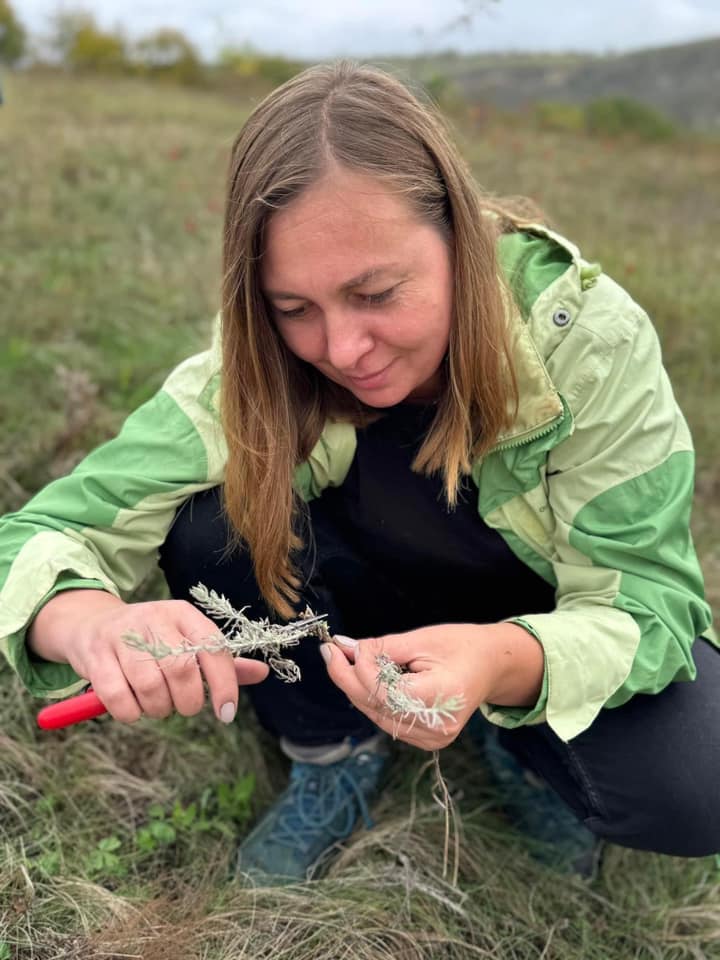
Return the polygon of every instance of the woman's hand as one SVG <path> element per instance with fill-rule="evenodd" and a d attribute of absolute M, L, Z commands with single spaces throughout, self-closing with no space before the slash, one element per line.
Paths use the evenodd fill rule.
<path fill-rule="evenodd" d="M 205 703 L 203 680 L 207 682 L 214 711 L 217 717 L 228 724 L 235 717 L 239 685 L 261 682 L 268 674 L 267 664 L 247 659 L 235 659 L 227 652 L 170 655 L 160 660 L 153 659 L 150 654 L 130 648 L 121 637 L 129 631 L 140 634 L 151 644 L 154 638 L 180 650 L 188 641 L 197 645 L 218 632 L 216 625 L 189 602 L 174 600 L 127 604 L 107 592 L 94 590 L 72 590 L 58 594 L 43 607 L 33 622 L 28 640 L 31 650 L 45 659 L 69 663 L 78 675 L 90 681 L 95 692 L 114 718 L 126 722 L 134 722 L 143 714 L 155 718 L 165 718 L 175 710 L 186 717 L 198 713 Z"/>
<path fill-rule="evenodd" d="M 514 623 L 485 624 L 445 624 L 426 627 L 398 634 L 360 640 L 354 647 L 324 645 L 330 676 L 355 706 L 386 732 L 424 750 L 433 750 L 445 747 L 455 739 L 482 702 L 530 707 L 536 700 L 542 685 L 544 658 L 541 646 L 533 636 Z M 439 726 L 433 729 L 410 717 L 401 718 L 391 713 L 385 698 L 385 690 L 379 685 L 377 657 L 381 654 L 408 670 L 401 683 L 408 694 L 423 701 L 428 706 L 454 696 L 461 697 L 462 706 Z"/>

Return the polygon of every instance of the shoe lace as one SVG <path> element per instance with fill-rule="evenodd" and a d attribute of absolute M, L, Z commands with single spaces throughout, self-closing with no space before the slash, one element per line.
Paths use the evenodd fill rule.
<path fill-rule="evenodd" d="M 368 830 L 374 825 L 363 788 L 351 769 L 344 763 L 325 766 L 295 762 L 292 769 L 290 786 L 284 802 L 279 810 L 272 840 L 285 847 L 296 848 L 302 851 L 309 849 L 318 834 L 328 835 L 335 840 L 343 839 L 351 832 L 359 812 Z"/>

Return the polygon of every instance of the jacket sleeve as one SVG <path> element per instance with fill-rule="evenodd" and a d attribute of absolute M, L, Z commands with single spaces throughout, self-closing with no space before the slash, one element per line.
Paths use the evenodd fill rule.
<path fill-rule="evenodd" d="M 45 662 L 29 655 L 25 641 L 27 627 L 44 603 L 61 590 L 95 586 L 127 599 L 157 562 L 157 554 L 180 504 L 194 493 L 223 482 L 226 450 L 214 403 L 219 382 L 217 349 L 213 348 L 182 363 L 172 372 L 158 393 L 127 419 L 118 436 L 93 451 L 68 475 L 46 486 L 19 511 L 0 518 L 0 648 L 29 691 L 38 696 L 66 696 L 83 684 L 68 665 Z"/>
<path fill-rule="evenodd" d="M 529 496 L 544 500 L 546 513 L 546 575 L 557 584 L 555 611 L 514 618 L 542 642 L 546 665 L 542 699 L 531 712 L 484 707 L 489 718 L 508 727 L 543 718 L 564 741 L 588 728 L 602 708 L 620 706 L 636 693 L 656 694 L 674 680 L 691 680 L 696 676 L 691 651 L 695 639 L 708 631 L 711 619 L 689 527 L 694 479 L 694 459 L 689 429 L 677 406 L 662 362 L 657 336 L 646 314 L 621 290 L 606 280 L 574 322 L 574 327 L 547 361 L 548 369 L 572 415 L 573 431 L 548 451 L 540 487 Z"/>

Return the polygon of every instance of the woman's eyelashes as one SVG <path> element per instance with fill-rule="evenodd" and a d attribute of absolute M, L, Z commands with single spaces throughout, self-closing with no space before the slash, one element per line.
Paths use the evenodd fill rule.
<path fill-rule="evenodd" d="M 359 295 L 362 301 L 367 305 L 372 306 L 387 302 L 395 291 L 396 287 L 391 287 L 384 291 L 373 294 Z"/>
<path fill-rule="evenodd" d="M 371 307 L 387 303 L 391 298 L 396 289 L 396 285 L 384 291 L 372 294 L 354 294 L 353 297 L 362 305 Z M 300 318 L 305 315 L 308 310 L 308 305 L 303 306 L 287 310 L 282 310 L 273 306 L 274 313 L 279 317 L 287 319 Z"/>

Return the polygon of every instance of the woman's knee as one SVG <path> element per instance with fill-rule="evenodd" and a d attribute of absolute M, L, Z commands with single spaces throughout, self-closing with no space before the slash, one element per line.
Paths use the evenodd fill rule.
<path fill-rule="evenodd" d="M 663 854 L 685 857 L 702 857 L 720 852 L 720 819 L 717 815 L 720 798 L 717 786 L 706 787 L 689 777 L 678 776 L 671 782 L 646 792 L 645 796 L 635 798 L 632 804 L 603 816 L 591 816 L 585 821 L 587 826 L 598 835 L 620 845 Z"/>

